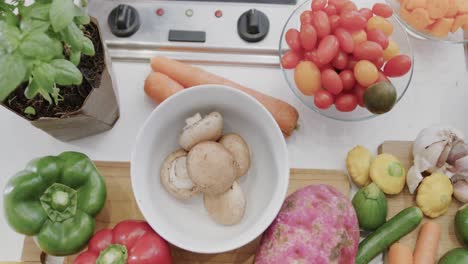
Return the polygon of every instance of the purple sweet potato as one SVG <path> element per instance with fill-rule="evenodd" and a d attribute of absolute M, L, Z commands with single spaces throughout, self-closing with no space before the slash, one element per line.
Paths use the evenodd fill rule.
<path fill-rule="evenodd" d="M 310 185 L 299 190 L 289 196 L 285 201 L 278 216 L 264 234 L 254 263 L 261 264 L 284 264 L 288 263 L 315 264 L 354 264 L 359 242 L 359 232 L 358 221 L 353 206 L 345 196 L 329 185 Z"/>

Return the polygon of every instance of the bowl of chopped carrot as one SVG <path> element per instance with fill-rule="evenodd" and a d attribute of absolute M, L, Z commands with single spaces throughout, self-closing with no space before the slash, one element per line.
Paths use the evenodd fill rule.
<path fill-rule="evenodd" d="M 396 16 L 402 23 L 406 27 L 408 31 L 417 37 L 424 39 L 443 41 L 453 43 L 468 43 L 468 0 L 386 0 L 392 7 Z"/>

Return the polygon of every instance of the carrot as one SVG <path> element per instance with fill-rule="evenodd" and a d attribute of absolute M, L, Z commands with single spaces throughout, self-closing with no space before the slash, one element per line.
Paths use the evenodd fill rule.
<path fill-rule="evenodd" d="M 184 87 L 167 76 L 161 73 L 157 72 L 153 72 L 148 75 L 145 81 L 144 89 L 146 94 L 153 100 L 158 104 L 162 102 L 170 96 L 184 89 Z"/>
<path fill-rule="evenodd" d="M 424 224 L 421 228 L 419 234 L 414 253 L 414 264 L 431 264 L 436 263 L 436 260 L 441 232 L 441 228 L 439 224 L 433 221 L 429 221 Z"/>
<path fill-rule="evenodd" d="M 416 29 L 419 30 L 425 30 L 428 26 L 434 22 L 429 16 L 428 12 L 423 8 L 417 8 L 412 11 L 410 17 L 409 15 L 408 20 L 407 22 Z"/>
<path fill-rule="evenodd" d="M 449 9 L 449 1 L 447 0 L 427 0 L 427 10 L 429 14 L 429 16 L 433 19 L 443 18 Z"/>
<path fill-rule="evenodd" d="M 299 115 L 296 109 L 288 103 L 248 88 L 219 76 L 210 73 L 196 67 L 163 57 L 156 57 L 151 59 L 151 66 L 154 71 L 160 72 L 179 83 L 186 88 L 198 85 L 207 84 L 218 84 L 233 87 L 250 95 L 257 99 L 272 115 L 278 124 L 283 133 L 287 136 L 291 135 L 297 125 Z"/>
<path fill-rule="evenodd" d="M 458 9 L 458 12 L 462 14 L 467 14 L 468 12 L 468 0 L 456 0 L 457 5 Z"/>
<path fill-rule="evenodd" d="M 454 22 L 454 18 L 439 18 L 441 19 L 437 19 L 435 23 L 432 25 L 431 25 L 429 29 L 432 35 L 438 37 L 447 37 L 452 28 L 452 26 Z"/>
<path fill-rule="evenodd" d="M 468 27 L 468 14 L 463 14 L 465 15 L 458 15 L 455 19 L 453 24 L 451 30 L 452 33 L 457 31 L 460 27 Z"/>
<path fill-rule="evenodd" d="M 402 244 L 397 242 L 392 245 L 389 249 L 388 256 L 388 264 L 413 264 L 413 254 L 412 250 L 408 247 Z"/>
<path fill-rule="evenodd" d="M 412 10 L 414 10 L 416 8 L 426 8 L 426 6 L 427 0 L 408 0 L 406 3 L 405 8 L 411 11 Z"/>
<path fill-rule="evenodd" d="M 449 8 L 445 15 L 445 17 L 450 18 L 452 18 L 456 16 L 458 12 L 458 6 L 456 0 L 450 0 L 448 1 L 449 5 Z"/>

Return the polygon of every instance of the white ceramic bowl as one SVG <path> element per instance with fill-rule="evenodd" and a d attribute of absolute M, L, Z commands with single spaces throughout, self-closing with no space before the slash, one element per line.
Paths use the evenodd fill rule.
<path fill-rule="evenodd" d="M 201 253 L 216 253 L 228 251 L 243 246 L 262 234 L 275 218 L 281 207 L 286 195 L 289 181 L 289 171 L 287 149 L 282 133 L 270 113 L 259 103 L 247 94 L 228 87 L 216 85 L 206 85 L 187 89 L 172 96 L 156 108 L 145 122 L 138 135 L 131 159 L 131 175 L 133 191 L 138 205 L 145 218 L 155 231 L 173 245 L 191 251 Z M 224 116 L 224 132 L 234 132 L 240 134 L 251 148 L 252 164 L 248 174 L 239 179 L 247 201 L 245 214 L 239 225 L 225 226 L 217 224 L 210 218 L 203 206 L 202 194 L 186 202 L 177 200 L 167 193 L 161 184 L 159 173 L 161 164 L 167 155 L 179 148 L 178 137 L 184 126 L 186 118 L 198 112 L 206 114 L 212 111 L 219 111 Z"/>

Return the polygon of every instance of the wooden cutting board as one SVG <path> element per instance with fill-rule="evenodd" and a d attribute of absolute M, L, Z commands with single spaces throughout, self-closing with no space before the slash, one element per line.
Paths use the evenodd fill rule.
<path fill-rule="evenodd" d="M 96 218 L 96 230 L 104 228 L 111 228 L 117 223 L 126 219 L 144 219 L 134 199 L 130 179 L 130 164 L 125 162 L 120 163 L 112 162 L 96 162 L 97 167 L 105 179 L 108 191 L 107 200 L 104 208 Z M 212 264 L 249 264 L 254 262 L 254 256 L 260 241 L 258 237 L 256 240 L 245 246 L 236 250 L 219 254 L 198 254 L 186 251 L 172 245 L 172 253 L 175 264 L 197 264 L 201 263 Z M 347 196 L 349 196 L 350 188 L 350 184 L 346 175 L 343 171 L 331 170 L 291 169 L 290 174 L 291 175 L 288 194 L 293 192 L 299 188 L 305 186 L 312 184 L 327 184 L 334 187 Z M 22 257 L 22 261 L 29 263 L 41 263 L 41 251 L 30 237 L 27 237 L 24 242 Z M 72 263 L 75 256 L 70 256 L 65 259 L 65 264 Z"/>
<path fill-rule="evenodd" d="M 441 225 L 441 239 L 439 243 L 438 254 L 438 259 L 449 250 L 462 246 L 458 241 L 455 235 L 453 221 L 457 210 L 462 204 L 455 199 L 452 199 L 451 207 L 446 214 L 435 219 L 424 218 L 423 223 L 427 221 L 435 221 Z M 392 154 L 398 158 L 406 169 L 407 170 L 413 165 L 412 142 L 406 141 L 386 141 L 378 148 L 378 153 L 387 153 Z M 410 194 L 406 186 L 402 193 L 393 196 L 387 195 L 388 207 L 388 218 L 392 217 L 405 208 L 416 205 L 415 198 L 415 194 Z M 400 242 L 408 246 L 413 249 L 415 245 L 421 224 L 419 227 L 412 232 L 401 239 Z"/>

